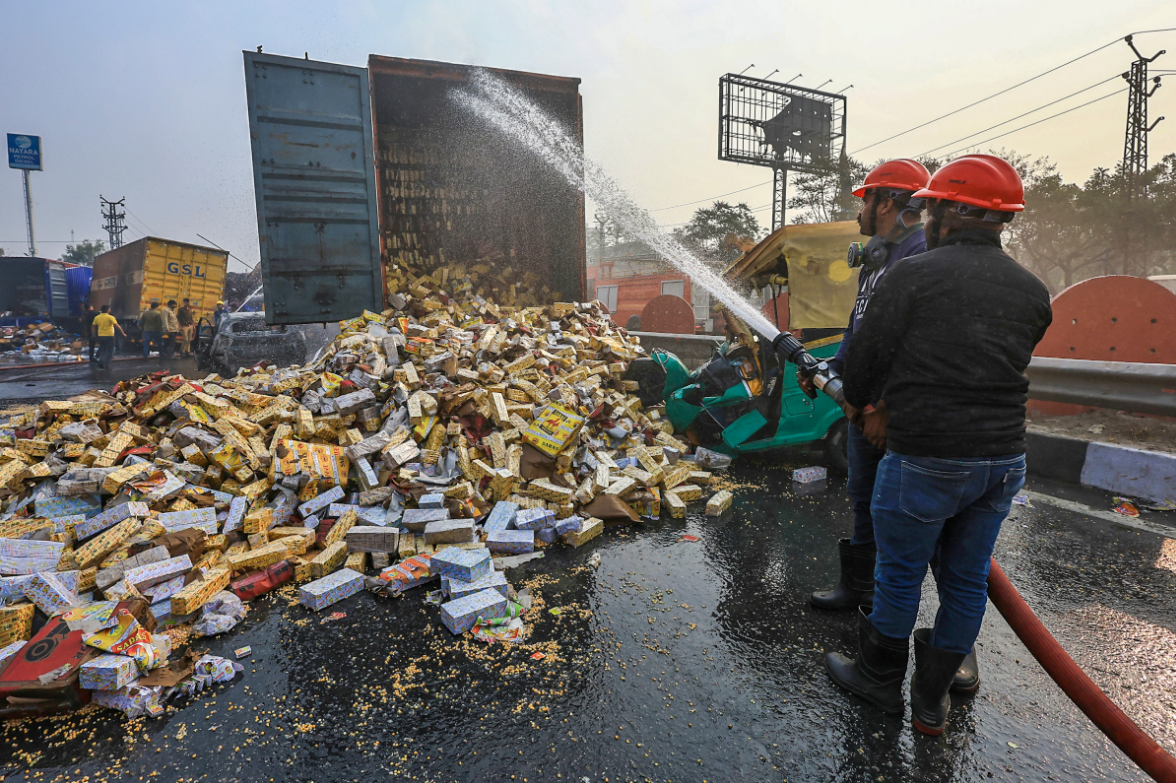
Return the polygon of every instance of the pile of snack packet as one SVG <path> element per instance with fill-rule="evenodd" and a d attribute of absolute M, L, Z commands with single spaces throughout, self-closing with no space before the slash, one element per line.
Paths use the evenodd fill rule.
<path fill-rule="evenodd" d="M 46 321 L 22 327 L 0 327 L 0 366 L 7 364 L 26 364 L 32 362 L 54 362 L 81 361 L 84 343 L 81 337 Z"/>
<path fill-rule="evenodd" d="M 485 300 L 469 286 L 470 275 L 448 267 L 425 277 L 407 277 L 387 310 L 340 323 L 341 334 L 306 366 L 251 368 L 230 379 L 151 375 L 11 416 L 0 436 L 0 715 L 71 708 L 91 700 L 135 714 L 155 714 L 169 697 L 233 677 L 236 663 L 172 647 L 172 639 L 225 632 L 241 621 L 245 602 L 288 582 L 298 582 L 300 603 L 316 612 L 364 589 L 392 595 L 437 579 L 441 581 L 440 621 L 456 635 L 478 628 L 477 638 L 518 639 L 521 605 L 501 569 L 549 544 L 581 545 L 602 533 L 604 523 L 686 513 L 686 503 L 704 500 L 712 473 L 730 459 L 699 448 L 694 455 L 657 408 L 644 409 L 624 371 L 642 350 L 597 303 L 507 307 Z M 711 496 L 707 513 L 722 513 L 730 503 L 730 492 Z M 445 280 L 463 280 L 460 297 L 445 290 Z"/>

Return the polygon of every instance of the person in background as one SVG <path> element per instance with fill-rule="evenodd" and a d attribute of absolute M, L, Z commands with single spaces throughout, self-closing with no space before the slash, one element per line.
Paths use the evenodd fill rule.
<path fill-rule="evenodd" d="M 861 235 L 871 237 L 866 244 L 851 244 L 852 262 L 860 268 L 857 299 L 837 354 L 828 364 L 840 374 L 856 331 L 864 316 L 874 290 L 896 261 L 925 252 L 926 241 L 921 221 L 922 199 L 912 199 L 913 194 L 927 185 L 930 175 L 923 165 L 910 158 L 886 161 L 869 172 L 862 185 L 852 193 L 863 200 L 857 219 Z M 860 605 L 869 608 L 873 604 L 876 545 L 870 508 L 878 465 L 884 453 L 869 442 L 862 426 L 851 421 L 848 428 L 847 454 L 848 464 L 847 490 L 854 512 L 853 537 L 839 539 L 840 579 L 833 589 L 811 593 L 810 600 L 814 607 L 829 610 L 855 610 Z M 797 378 L 802 388 L 811 391 L 812 381 L 798 373 Z M 872 414 L 861 424 L 876 425 L 882 414 Z"/>
<path fill-rule="evenodd" d="M 927 199 L 927 253 L 896 263 L 878 287 L 848 351 L 843 379 L 847 414 L 853 421 L 880 399 L 887 403 L 888 420 L 871 438 L 875 446 L 888 448 L 878 468 L 871 508 L 877 547 L 873 611 L 859 610 L 857 659 L 829 653 L 825 666 L 834 682 L 890 714 L 901 715 L 910 636 L 914 635 L 915 671 L 910 687 L 912 723 L 918 731 L 935 736 L 944 731 L 950 708 L 949 690 L 975 690 L 980 681 L 973 646 L 982 625 L 987 599 L 986 583 L 995 542 L 1015 496 L 1025 483 L 1026 402 L 1029 383 L 1024 371 L 1053 318 L 1047 286 L 1002 250 L 1001 231 L 1025 206 L 1022 180 L 1010 163 L 991 155 L 968 155 L 944 165 L 914 197 Z M 916 629 L 922 585 L 930 565 L 939 595 L 939 607 L 932 627 Z"/>
<path fill-rule="evenodd" d="M 97 314 L 92 304 L 87 303 L 82 317 L 83 331 L 88 340 L 89 354 L 89 361 L 92 365 L 98 363 L 97 353 L 98 343 L 97 336 L 94 330 L 93 323 Z"/>
<path fill-rule="evenodd" d="M 115 318 L 109 314 L 110 305 L 101 305 L 101 312 L 93 318 L 92 327 L 99 347 L 98 360 L 99 369 L 108 369 L 114 353 L 115 341 L 114 333 L 115 329 L 125 338 L 126 334 Z"/>
<path fill-rule="evenodd" d="M 192 340 L 195 326 L 196 312 L 192 306 L 189 298 L 183 298 L 183 305 L 178 309 L 177 316 L 181 337 L 181 343 L 180 350 L 181 356 L 192 356 Z"/>
<path fill-rule="evenodd" d="M 162 351 L 162 335 L 166 326 L 166 320 L 158 301 L 152 301 L 148 309 L 143 311 L 140 317 L 140 327 L 142 331 L 143 355 L 144 359 L 148 358 L 153 344 Z"/>
<path fill-rule="evenodd" d="M 224 302 L 218 299 L 213 315 L 213 322 L 214 332 L 219 331 L 219 325 L 221 321 L 228 313 L 227 309 Z"/>
<path fill-rule="evenodd" d="M 177 311 L 177 304 L 174 299 L 168 301 L 167 306 L 162 311 L 164 315 L 165 323 L 164 337 L 162 342 L 163 348 L 161 355 L 165 358 L 173 358 L 176 343 L 180 336 L 180 328 Z"/>

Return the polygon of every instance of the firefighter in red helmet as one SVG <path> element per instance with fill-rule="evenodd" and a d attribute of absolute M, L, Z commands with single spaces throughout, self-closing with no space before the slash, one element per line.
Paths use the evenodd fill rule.
<path fill-rule="evenodd" d="M 855 332 L 869 304 L 872 293 L 891 265 L 901 259 L 925 252 L 926 244 L 921 217 L 922 201 L 912 196 L 927 185 L 930 175 L 923 165 L 912 159 L 895 159 L 875 167 L 852 193 L 863 200 L 857 219 L 861 234 L 871 238 L 864 244 L 855 242 L 850 246 L 849 263 L 851 267 L 860 267 L 858 295 L 840 346 L 830 365 L 840 373 Z M 854 610 L 860 605 L 872 605 L 874 587 L 875 545 L 870 506 L 877 467 L 884 453 L 869 442 L 860 425 L 877 428 L 885 415 L 880 405 L 878 410 L 850 424 L 847 435 L 848 478 L 847 489 L 854 512 L 854 529 L 851 537 L 839 539 L 840 579 L 833 589 L 811 593 L 810 600 L 816 608 L 832 610 Z M 798 373 L 798 383 L 808 388 L 812 382 Z"/>
<path fill-rule="evenodd" d="M 934 735 L 944 731 L 950 706 L 949 691 L 962 674 L 978 685 L 973 647 L 986 607 L 986 581 L 995 539 L 1025 476 L 1025 410 L 1028 382 L 1023 372 L 1052 319 L 1046 286 L 1001 249 L 1001 231 L 1025 207 L 1021 180 L 1010 164 L 992 155 L 971 155 L 954 160 L 937 171 L 914 197 L 927 199 L 927 253 L 894 265 L 878 287 L 850 345 L 844 367 L 844 392 L 851 414 L 881 398 L 888 405 L 884 457 L 879 464 L 871 507 L 877 550 L 873 611 L 859 611 L 857 659 L 831 652 L 825 662 L 833 681 L 891 714 L 903 714 L 902 686 L 908 663 L 908 638 L 914 633 L 915 671 L 911 684 L 911 712 L 915 729 Z M 915 630 L 922 583 L 929 565 L 935 577 L 940 603 L 933 627 Z"/>

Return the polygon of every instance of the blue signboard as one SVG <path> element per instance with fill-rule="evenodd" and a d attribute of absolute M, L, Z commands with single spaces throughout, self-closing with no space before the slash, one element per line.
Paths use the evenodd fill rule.
<path fill-rule="evenodd" d="M 7 143 L 9 167 L 16 169 L 42 170 L 40 136 L 8 133 L 7 138 Z"/>

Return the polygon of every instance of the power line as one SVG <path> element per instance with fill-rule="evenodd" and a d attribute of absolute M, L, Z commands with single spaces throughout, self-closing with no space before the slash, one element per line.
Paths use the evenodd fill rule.
<path fill-rule="evenodd" d="M 650 210 L 652 212 L 663 211 L 711 201 L 715 199 L 741 192 L 773 183 L 771 180 L 765 182 L 750 186 L 734 191 L 682 204 Z"/>
<path fill-rule="evenodd" d="M 1088 52 L 1043 72 L 962 107 L 876 142 L 848 153 L 853 155 L 920 129 L 973 107 L 1025 85 L 1070 65 L 1120 42 L 1122 38 L 1116 37 L 1115 39 Z M 1164 28 L 1152 30 L 1142 31 L 1136 34 L 1167 32 L 1176 30 L 1176 28 Z"/>
<path fill-rule="evenodd" d="M 1122 78 L 1117 74 L 1063 97 L 1042 105 L 997 124 L 936 147 L 919 154 L 917 157 L 922 157 L 931 153 L 1002 126 L 1049 107 L 1106 83 L 1115 79 Z"/>
<path fill-rule="evenodd" d="M 945 154 L 948 156 L 953 155 L 966 149 L 974 148 L 1003 137 L 1009 135 L 1088 106 L 1127 91 L 1127 87 L 1108 94 L 1042 119 L 1025 125 L 1020 127 L 975 143 L 966 145 L 950 152 Z"/>
<path fill-rule="evenodd" d="M 855 154 L 922 128 L 970 108 L 1036 80 L 1098 52 L 1118 42 L 1122 39 L 1118 37 L 1112 41 L 1071 60 L 1012 86 L 960 108 L 895 135 L 854 151 L 848 154 Z M 652 212 L 663 211 L 702 203 L 755 188 L 771 184 L 773 181 L 767 181 L 734 191 L 682 204 L 650 210 Z M 1041 106 L 1034 110 L 991 127 L 962 138 L 966 139 L 1008 123 L 1039 110 L 1055 104 L 1067 98 L 1061 98 L 1051 103 Z M 1176 27 L 1138 31 L 1132 34 L 1138 35 L 1176 31 Z M 1065 97 L 1071 97 L 1111 80 L 1108 79 Z M 930 150 L 935 151 L 944 147 L 962 140 L 958 139 L 955 141 Z M 768 207 L 763 207 L 751 210 L 755 212 L 760 211 Z M 683 223 L 673 225 L 685 225 Z M 1157 73 L 1167 73 L 1161 71 Z M 1083 108 L 1079 106 L 1074 108 Z M 1017 131 L 1009 131 L 1012 133 Z"/>

